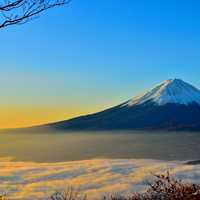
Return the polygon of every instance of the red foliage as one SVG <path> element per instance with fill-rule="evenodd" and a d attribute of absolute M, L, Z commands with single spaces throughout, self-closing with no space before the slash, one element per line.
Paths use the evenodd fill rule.
<path fill-rule="evenodd" d="M 167 175 L 155 175 L 156 179 L 153 183 L 149 183 L 149 187 L 145 193 L 139 194 L 141 193 L 136 193 L 129 197 L 111 197 L 111 200 L 200 200 L 200 185 L 188 183 L 184 183 L 181 181 L 170 177 L 169 173 L 165 174 Z"/>

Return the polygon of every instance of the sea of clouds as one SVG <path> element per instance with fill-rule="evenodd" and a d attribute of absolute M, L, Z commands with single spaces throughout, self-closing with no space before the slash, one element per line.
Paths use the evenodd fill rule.
<path fill-rule="evenodd" d="M 48 199 L 49 196 L 56 191 L 62 191 L 72 186 L 78 190 L 83 194 L 87 194 L 88 199 L 99 199 L 105 195 L 118 194 L 129 194 L 133 192 L 141 191 L 145 190 L 147 180 L 153 179 L 153 174 L 163 173 L 169 170 L 170 174 L 175 175 L 178 179 L 182 179 L 189 182 L 200 183 L 200 165 L 186 165 L 180 162 L 170 162 L 153 160 L 135 159 L 100 159 L 77 161 L 70 162 L 48 163 L 18 162 L 11 161 L 5 158 L 0 160 L 0 193 L 6 193 L 9 199 Z"/>

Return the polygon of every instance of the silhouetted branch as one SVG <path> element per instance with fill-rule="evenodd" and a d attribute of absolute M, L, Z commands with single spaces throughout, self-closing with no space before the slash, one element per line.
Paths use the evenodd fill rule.
<path fill-rule="evenodd" d="M 69 3 L 72 0 L 0 0 L 0 28 L 4 28 L 11 25 L 18 24 L 23 24 L 37 16 L 42 12 L 51 8 L 64 5 Z"/>

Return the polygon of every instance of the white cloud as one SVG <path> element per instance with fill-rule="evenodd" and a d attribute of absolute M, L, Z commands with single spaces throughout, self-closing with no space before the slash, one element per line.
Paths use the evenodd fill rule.
<path fill-rule="evenodd" d="M 56 163 L 43 163 L 21 162 L 14 162 L 7 159 L 0 159 L 0 191 L 6 191 L 10 199 L 44 199 L 57 190 L 61 190 L 65 189 L 69 186 L 79 188 L 81 192 L 86 193 L 88 197 L 95 198 L 100 197 L 104 195 L 120 193 L 127 194 L 136 191 L 140 191 L 145 189 L 145 180 L 152 178 L 152 173 L 158 173 L 170 170 L 170 173 L 175 175 L 179 178 L 186 180 L 200 183 L 200 166 L 183 165 L 181 162 L 168 162 L 151 160 L 131 159 L 106 159 L 90 160 Z"/>

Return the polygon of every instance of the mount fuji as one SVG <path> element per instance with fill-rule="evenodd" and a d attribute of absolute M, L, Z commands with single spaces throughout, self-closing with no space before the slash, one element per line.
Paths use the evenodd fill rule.
<path fill-rule="evenodd" d="M 118 130 L 122 129 L 135 130 L 133 129 L 140 130 L 187 130 L 200 131 L 200 90 L 189 84 L 179 79 L 170 79 L 163 82 L 152 89 L 139 96 L 137 96 L 119 105 L 100 112 L 63 121 L 45 125 L 45 127 L 58 129 L 65 130 Z"/>

